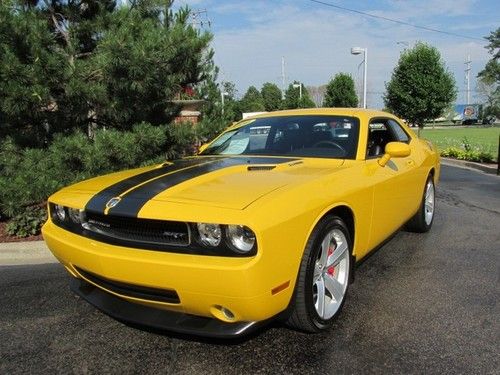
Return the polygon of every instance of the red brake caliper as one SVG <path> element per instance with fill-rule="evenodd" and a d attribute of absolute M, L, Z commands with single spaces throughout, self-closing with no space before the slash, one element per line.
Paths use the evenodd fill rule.
<path fill-rule="evenodd" d="M 328 251 L 328 257 L 330 257 L 333 253 L 336 247 L 334 243 L 330 244 Z M 327 273 L 331 276 L 333 276 L 335 268 L 334 266 L 330 266 L 329 268 L 328 266 Z"/>

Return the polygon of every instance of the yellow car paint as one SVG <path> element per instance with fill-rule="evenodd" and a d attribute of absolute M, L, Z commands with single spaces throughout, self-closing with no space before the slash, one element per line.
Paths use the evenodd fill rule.
<path fill-rule="evenodd" d="M 436 150 L 420 139 L 400 120 L 385 112 L 357 109 L 328 109 L 324 108 L 275 112 L 254 116 L 260 118 L 280 116 L 335 115 L 358 117 L 360 124 L 358 149 L 354 160 L 305 157 L 293 158 L 280 164 L 274 170 L 249 172 L 246 165 L 236 165 L 214 171 L 181 183 L 161 192 L 145 203 L 137 214 L 138 218 L 191 222 L 245 225 L 255 233 L 258 246 L 257 255 L 250 257 L 230 257 L 186 254 L 132 248 L 109 244 L 71 232 L 56 225 L 50 217 L 42 231 L 48 247 L 73 276 L 81 277 L 75 266 L 108 279 L 141 286 L 176 290 L 180 299 L 180 304 L 163 303 L 118 294 L 119 298 L 160 309 L 213 318 L 232 322 L 265 320 L 285 310 L 291 301 L 302 256 L 307 241 L 316 224 L 328 213 L 341 206 L 352 212 L 354 227 L 354 243 L 353 254 L 358 261 L 404 224 L 418 210 L 427 176 L 432 173 L 437 184 L 439 176 L 439 157 Z M 410 155 L 399 157 L 385 155 L 385 166 L 378 165 L 381 158 L 367 158 L 368 124 L 372 118 L 388 118 L 398 122 L 411 139 L 408 145 Z M 72 208 L 83 210 L 95 194 L 120 180 L 162 167 L 162 165 L 115 173 L 81 182 L 61 190 L 50 197 L 49 202 Z M 228 320 L 219 314 L 216 306 L 224 306 L 233 312 L 234 318 Z M 229 127 L 227 131 L 235 130 L 253 120 L 248 119 Z M 201 160 L 214 161 L 203 156 L 196 156 L 186 160 Z"/>

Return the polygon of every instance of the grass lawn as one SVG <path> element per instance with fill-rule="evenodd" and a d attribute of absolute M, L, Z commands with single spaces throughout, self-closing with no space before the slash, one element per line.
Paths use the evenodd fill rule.
<path fill-rule="evenodd" d="M 448 147 L 456 147 L 464 149 L 464 139 L 467 139 L 468 143 L 474 148 L 489 153 L 496 159 L 498 151 L 498 146 L 500 131 L 500 127 L 494 127 L 480 128 L 476 127 L 470 128 L 457 128 L 435 129 L 425 127 L 419 136 L 430 140 L 441 150 Z"/>

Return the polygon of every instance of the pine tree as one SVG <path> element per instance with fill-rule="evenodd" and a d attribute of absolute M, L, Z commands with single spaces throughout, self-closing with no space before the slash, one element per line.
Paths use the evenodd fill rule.
<path fill-rule="evenodd" d="M 123 129 L 130 129 L 133 125 L 144 121 L 156 125 L 169 123 L 179 110 L 171 101 L 179 93 L 208 79 L 214 71 L 213 52 L 209 47 L 212 35 L 196 29 L 189 22 L 189 8 L 183 8 L 175 12 L 171 8 L 172 0 L 137 0 L 118 7 L 115 1 L 70 1 L 57 0 L 29 3 L 12 0 L 0 2 L 0 115 L 2 119 L 0 134 L 9 135 L 32 145 L 43 145 L 54 133 L 68 132 L 75 128 L 87 130 L 89 126 Z"/>
<path fill-rule="evenodd" d="M 55 40 L 44 19 L 40 17 L 39 10 L 31 6 L 23 6 L 13 1 L 0 2 L 0 139 L 10 136 L 14 138 L 17 143 L 24 145 L 43 145 L 46 140 L 47 128 L 54 120 L 57 109 L 56 98 L 65 90 L 64 85 L 69 74 L 69 70 L 63 55 L 59 49 L 55 48 Z"/>

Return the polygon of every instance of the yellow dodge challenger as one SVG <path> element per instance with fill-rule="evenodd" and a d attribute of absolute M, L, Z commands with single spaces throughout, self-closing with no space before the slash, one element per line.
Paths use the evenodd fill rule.
<path fill-rule="evenodd" d="M 354 265 L 403 226 L 412 231 L 425 232 L 431 228 L 435 211 L 435 188 L 440 172 L 439 156 L 432 144 L 419 138 L 399 119 L 385 112 L 357 109 L 311 109 L 268 113 L 244 120 L 230 127 L 194 156 L 153 166 L 115 173 L 81 182 L 63 189 L 49 197 L 49 218 L 42 231 L 49 248 L 71 275 L 71 290 L 102 311 L 122 321 L 183 333 L 217 337 L 230 337 L 244 334 L 273 319 L 280 318 L 293 327 L 310 333 L 328 329 L 341 310 L 354 272 Z"/>

